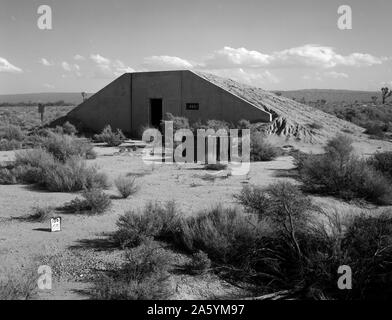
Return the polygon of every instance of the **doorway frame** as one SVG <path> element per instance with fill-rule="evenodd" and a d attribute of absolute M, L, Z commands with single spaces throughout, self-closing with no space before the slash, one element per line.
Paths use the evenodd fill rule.
<path fill-rule="evenodd" d="M 153 98 L 149 98 L 149 124 L 152 128 L 153 127 L 152 120 L 152 101 L 155 100 L 161 100 L 161 121 L 163 120 L 164 114 L 164 102 L 162 97 L 155 97 Z M 157 129 L 160 129 L 160 127 L 159 125 Z"/>

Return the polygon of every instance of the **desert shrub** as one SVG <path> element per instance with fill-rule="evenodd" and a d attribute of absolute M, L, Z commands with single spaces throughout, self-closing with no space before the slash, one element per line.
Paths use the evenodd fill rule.
<path fill-rule="evenodd" d="M 205 129 L 203 130 L 214 129 L 212 130 L 217 131 L 224 128 L 228 133 L 231 127 L 232 129 L 233 125 L 225 121 L 219 120 L 208 120 L 205 122 L 199 121 L 195 122 L 192 126 L 192 128 L 195 132 L 198 129 Z"/>
<path fill-rule="evenodd" d="M 0 168 L 0 184 L 3 185 L 10 185 L 17 184 L 18 182 L 16 177 L 12 169 L 4 168 Z"/>
<path fill-rule="evenodd" d="M 0 151 L 7 151 L 20 149 L 23 147 L 23 143 L 21 141 L 15 140 L 9 140 L 4 139 L 0 140 Z"/>
<path fill-rule="evenodd" d="M 260 133 L 256 133 L 251 136 L 251 145 L 250 143 L 251 151 L 250 149 L 251 154 L 250 155 L 251 161 L 271 161 L 275 159 L 279 154 L 278 149 L 270 144 L 271 143 L 266 142 L 262 134 Z"/>
<path fill-rule="evenodd" d="M 242 189 L 239 194 L 234 195 L 234 198 L 244 207 L 247 212 L 254 213 L 256 214 L 265 210 L 268 204 L 269 199 L 265 196 L 265 189 L 260 187 L 245 185 Z"/>
<path fill-rule="evenodd" d="M 12 124 L 0 128 L 0 138 L 2 138 L 8 140 L 23 141 L 25 137 L 25 135 L 22 130 L 19 126 L 13 125 Z"/>
<path fill-rule="evenodd" d="M 56 162 L 51 166 L 48 167 L 43 170 L 43 176 L 41 182 L 46 189 L 53 192 L 66 192 L 79 191 L 85 189 L 101 188 L 105 189 L 109 186 L 107 176 L 103 173 L 98 172 L 97 167 L 88 167 L 85 162 L 78 158 L 73 157 L 67 160 L 66 163 Z"/>
<path fill-rule="evenodd" d="M 206 129 L 213 129 L 216 131 L 217 131 L 224 128 L 228 133 L 231 126 L 228 122 L 220 120 L 207 120 L 206 127 Z"/>
<path fill-rule="evenodd" d="M 83 141 L 83 140 L 72 137 L 71 136 L 54 134 L 52 132 L 44 141 L 42 147 L 52 154 L 57 159 L 64 162 L 68 159 L 73 156 L 78 156 L 90 159 L 96 158 L 96 154 L 93 149 L 92 145 Z"/>
<path fill-rule="evenodd" d="M 77 198 L 71 201 L 65 205 L 63 209 L 69 212 L 75 213 L 80 213 L 87 212 L 93 214 L 101 214 L 110 208 L 111 204 L 111 198 L 100 189 L 87 189 L 82 192 L 83 199 Z"/>
<path fill-rule="evenodd" d="M 215 171 L 226 170 L 227 168 L 227 164 L 221 163 L 209 163 L 204 166 L 205 171 L 206 170 L 211 170 Z"/>
<path fill-rule="evenodd" d="M 113 235 L 113 239 L 120 247 L 134 247 L 139 245 L 144 241 L 149 238 L 165 239 L 171 236 L 178 229 L 179 221 L 179 215 L 178 210 L 174 202 L 168 202 L 163 206 L 157 203 L 149 202 L 142 211 L 129 211 L 122 215 L 117 222 L 117 230 Z"/>
<path fill-rule="evenodd" d="M 392 152 L 388 151 L 390 152 L 379 152 L 375 154 L 370 158 L 368 162 L 372 166 L 377 170 L 388 176 L 392 179 Z"/>
<path fill-rule="evenodd" d="M 25 165 L 29 165 L 32 167 L 45 167 L 51 165 L 55 160 L 53 156 L 45 150 L 43 149 L 34 149 L 30 150 L 24 150 L 16 153 L 15 156 L 15 166 Z"/>
<path fill-rule="evenodd" d="M 11 170 L 13 175 L 16 179 L 18 183 L 25 184 L 30 184 L 41 183 L 42 179 L 43 171 L 42 167 L 33 167 L 29 165 L 24 165 L 26 166 L 18 166 Z"/>
<path fill-rule="evenodd" d="M 392 272 L 390 266 L 392 262 L 392 218 L 390 214 L 383 214 L 377 217 L 371 217 L 363 215 L 355 217 L 353 221 L 349 226 L 342 241 L 341 249 L 344 253 L 345 259 L 345 264 L 349 265 L 353 272 L 353 288 L 350 292 L 350 298 L 355 299 L 389 299 L 392 294 Z"/>
<path fill-rule="evenodd" d="M 367 134 L 374 137 L 379 138 L 384 138 L 386 129 L 386 125 L 383 123 L 375 122 L 377 123 L 372 122 L 368 122 L 361 125 L 366 129 L 365 132 Z"/>
<path fill-rule="evenodd" d="M 84 143 L 83 145 L 82 143 L 82 150 L 81 154 L 84 155 L 85 158 L 89 160 L 95 159 L 97 158 L 97 154 L 94 150 L 92 145 L 88 143 Z"/>
<path fill-rule="evenodd" d="M 188 119 L 184 117 L 174 116 L 174 115 L 170 113 L 166 113 L 167 122 L 168 121 L 173 121 L 173 130 L 175 131 L 181 129 L 190 129 L 189 119 L 188 121 Z"/>
<path fill-rule="evenodd" d="M 350 137 L 343 135 L 338 135 L 335 137 L 328 141 L 326 147 L 325 146 L 325 151 L 331 158 L 336 159 L 341 163 L 343 163 L 349 159 L 350 158 L 353 151 L 353 147 L 352 145 L 353 141 Z"/>
<path fill-rule="evenodd" d="M 107 188 L 109 184 L 107 176 L 103 173 L 98 172 L 97 167 L 88 167 L 85 161 L 77 157 L 72 157 L 63 162 L 56 159 L 44 149 L 34 149 L 20 152 L 16 154 L 16 159 L 13 167 L 7 171 L 1 171 L 1 176 L 5 179 L 9 180 L 10 175 L 14 177 L 15 181 L 23 183 L 39 184 L 50 191 L 57 192 L 64 192 L 79 191 L 85 188 Z"/>
<path fill-rule="evenodd" d="M 231 280 L 248 283 L 257 288 L 257 292 L 271 293 L 281 290 L 290 290 L 290 297 L 302 299 L 347 299 L 388 298 L 391 294 L 391 272 L 390 265 L 392 261 L 392 219 L 390 213 L 381 215 L 377 217 L 361 216 L 342 223 L 338 214 L 331 216 L 325 221 L 312 215 L 321 213 L 297 187 L 288 183 L 279 183 L 263 189 L 252 187 L 238 198 L 250 214 L 234 209 L 217 207 L 194 216 L 182 218 L 174 224 L 166 234 L 165 241 L 192 254 L 192 260 L 186 266 L 189 271 L 197 274 L 210 269 Z M 340 265 L 349 265 L 353 271 L 353 290 L 339 290 L 336 285 L 337 271 Z M 130 286 L 121 283 L 118 297 L 126 296 Z M 158 239 L 160 231 L 147 232 L 144 241 L 148 243 L 151 236 Z M 144 227 L 153 223 L 153 219 L 149 219 Z M 159 225 L 151 230 L 160 230 Z M 133 270 L 131 274 L 139 274 Z"/>
<path fill-rule="evenodd" d="M 177 231 L 172 233 L 170 240 L 176 247 L 190 253 L 195 253 L 201 250 L 214 258 L 214 262 L 221 263 L 226 263 L 234 265 L 239 265 L 246 261 L 246 257 L 249 253 L 249 250 L 254 248 L 254 245 L 259 237 L 269 230 L 267 225 L 263 221 L 259 221 L 255 215 L 246 214 L 235 208 L 225 208 L 218 206 L 210 210 L 200 213 L 194 217 L 189 217 L 181 220 L 180 226 Z"/>
<path fill-rule="evenodd" d="M 170 258 L 164 250 L 155 245 L 150 240 L 136 248 L 128 249 L 125 254 L 125 262 L 120 268 L 102 276 L 97 278 L 94 283 L 93 295 L 96 299 L 105 300 L 142 300 L 167 299 L 171 292 L 170 285 L 168 281 L 168 273 Z"/>
<path fill-rule="evenodd" d="M 120 129 L 119 130 L 118 128 L 116 132 L 113 132 L 111 126 L 107 125 L 100 134 L 97 134 L 93 137 L 96 142 L 102 142 L 107 143 L 108 146 L 119 146 L 126 138 Z"/>
<path fill-rule="evenodd" d="M 238 121 L 237 126 L 238 129 L 249 129 L 251 128 L 251 124 L 248 120 L 242 119 Z"/>
<path fill-rule="evenodd" d="M 392 239 L 392 219 L 390 214 L 377 217 L 360 216 L 343 224 L 338 215 L 328 217 L 327 222 L 315 222 L 308 213 L 321 211 L 317 208 L 313 209 L 304 195 L 292 185 L 282 184 L 267 187 L 269 188 L 244 191 L 238 199 L 245 207 L 249 211 L 261 214 L 270 218 L 274 232 L 268 234 L 264 234 L 256 244 L 252 256 L 247 256 L 247 264 L 253 272 L 250 279 L 259 286 L 267 287 L 270 292 L 290 288 L 295 291 L 301 288 L 297 297 L 317 299 L 323 299 L 327 298 L 340 299 L 385 298 L 391 294 L 391 273 L 387 266 L 391 263 L 392 255 L 391 243 Z M 349 265 L 353 271 L 353 289 L 345 292 L 337 289 L 336 282 L 336 273 L 340 265 Z M 295 226 L 295 243 L 291 235 L 293 230 L 290 226 L 290 215 Z"/>
<path fill-rule="evenodd" d="M 137 190 L 138 189 L 135 183 L 135 177 L 118 177 L 114 182 L 115 185 L 117 189 L 121 195 L 124 199 L 129 197 L 129 196 L 134 194 Z"/>
<path fill-rule="evenodd" d="M 380 204 L 389 204 L 392 200 L 392 190 L 389 179 L 368 164 L 365 160 L 359 159 L 352 155 L 352 148 L 350 140 L 342 136 L 338 136 L 330 141 L 325 149 L 325 154 L 321 155 L 303 155 L 296 160 L 298 167 L 300 177 L 304 184 L 304 188 L 309 191 L 330 194 L 349 200 L 359 198 Z"/>
<path fill-rule="evenodd" d="M 309 219 L 309 211 L 318 211 L 318 208 L 311 203 L 310 199 L 301 192 L 297 186 L 287 182 L 280 182 L 271 185 L 264 189 L 256 187 L 244 187 L 241 192 L 236 198 L 247 210 L 258 215 L 261 218 L 268 218 L 271 222 L 276 230 L 283 232 L 297 252 L 298 256 L 302 256 L 296 231 L 304 229 Z"/>
<path fill-rule="evenodd" d="M 65 134 L 70 135 L 74 135 L 78 133 L 78 131 L 74 125 L 67 121 L 67 122 L 64 123 L 62 127 L 64 135 Z"/>
<path fill-rule="evenodd" d="M 54 216 L 53 213 L 53 208 L 49 206 L 41 207 L 36 206 L 38 207 L 33 207 L 32 212 L 32 213 L 20 219 L 30 222 L 43 222 L 47 221 Z"/>
<path fill-rule="evenodd" d="M 37 283 L 37 274 L 36 269 L 23 270 L 19 270 L 15 268 L 10 272 L 5 272 L 1 269 L 0 278 L 0 300 L 28 300 L 34 298 L 36 293 Z"/>
<path fill-rule="evenodd" d="M 206 253 L 202 252 L 203 251 L 198 251 L 192 255 L 191 260 L 188 264 L 185 265 L 185 269 L 190 273 L 195 274 L 203 274 L 207 272 L 211 267 L 211 261 Z"/>
<path fill-rule="evenodd" d="M 204 251 L 218 262 L 230 261 L 239 263 L 249 251 L 245 250 L 253 245 L 258 237 L 262 234 L 262 230 L 268 230 L 268 227 L 254 215 L 245 214 L 235 209 L 227 209 L 220 207 L 201 213 L 195 217 L 181 218 L 180 214 L 173 203 L 169 202 L 165 206 L 149 203 L 142 212 L 137 212 L 131 211 L 120 217 L 117 223 L 118 229 L 113 235 L 113 240 L 122 247 L 134 247 L 139 245 L 148 239 L 152 238 L 169 242 L 179 249 L 191 253 L 196 253 L 200 250 Z"/>
<path fill-rule="evenodd" d="M 44 170 L 50 167 L 55 165 L 56 162 L 52 155 L 42 149 L 34 149 L 30 150 L 26 150 L 15 153 L 15 160 L 14 167 L 10 171 L 15 180 L 19 183 L 25 183 L 29 184 L 40 183 L 42 182 Z"/>

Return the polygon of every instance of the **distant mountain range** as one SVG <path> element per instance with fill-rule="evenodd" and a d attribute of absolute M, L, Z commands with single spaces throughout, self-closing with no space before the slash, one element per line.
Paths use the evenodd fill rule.
<path fill-rule="evenodd" d="M 61 101 L 61 100 L 70 105 L 79 105 L 82 101 L 82 97 L 80 92 L 58 92 L 56 93 L 38 93 L 18 94 L 14 94 L 0 95 L 0 104 L 8 103 L 12 104 L 23 103 L 45 103 Z M 87 93 L 87 97 L 91 97 L 92 93 Z"/>
<path fill-rule="evenodd" d="M 300 102 L 303 98 L 307 101 L 325 100 L 329 103 L 337 103 L 341 102 L 352 103 L 356 101 L 363 102 L 368 102 L 372 100 L 372 96 L 377 96 L 380 101 L 381 97 L 380 92 L 368 91 L 339 90 L 327 89 L 306 89 L 304 90 L 282 91 L 272 91 L 275 93 L 280 93 L 287 98 L 294 99 Z M 40 93 L 18 94 L 14 94 L 0 95 L 0 104 L 8 103 L 13 104 L 22 103 L 46 103 L 59 101 L 61 100 L 70 105 L 79 105 L 82 101 L 82 97 L 80 92 L 58 92 L 56 93 Z M 88 93 L 86 97 L 90 97 L 94 93 Z"/>
<path fill-rule="evenodd" d="M 304 97 L 305 101 L 310 101 L 325 100 L 329 103 L 341 103 L 339 102 L 354 103 L 355 101 L 362 102 L 368 102 L 372 101 L 372 96 L 377 96 L 379 101 L 381 98 L 381 92 L 369 91 L 338 90 L 330 89 L 303 89 L 305 90 L 281 91 L 272 91 L 275 93 L 281 93 L 285 97 L 299 101 L 301 101 Z"/>

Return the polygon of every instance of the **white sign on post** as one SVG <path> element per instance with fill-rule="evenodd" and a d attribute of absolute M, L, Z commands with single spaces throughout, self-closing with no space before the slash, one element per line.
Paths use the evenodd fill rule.
<path fill-rule="evenodd" d="M 61 231 L 61 217 L 54 217 L 56 218 L 51 218 L 50 222 L 51 224 L 51 232 L 56 232 Z"/>

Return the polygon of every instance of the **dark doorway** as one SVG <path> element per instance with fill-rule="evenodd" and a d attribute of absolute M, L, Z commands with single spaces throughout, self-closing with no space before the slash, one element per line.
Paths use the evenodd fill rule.
<path fill-rule="evenodd" d="M 152 127 L 159 128 L 163 117 L 162 99 L 150 99 L 150 123 Z"/>

